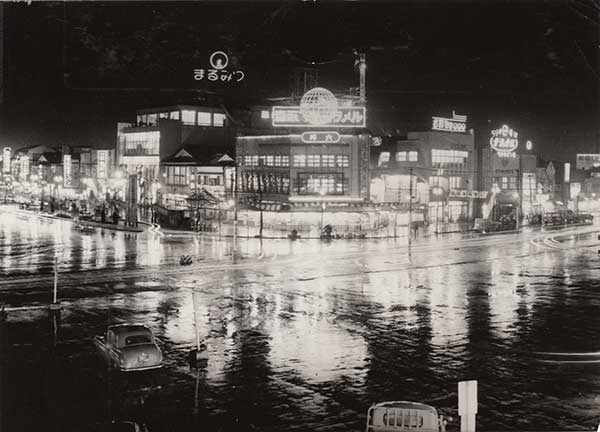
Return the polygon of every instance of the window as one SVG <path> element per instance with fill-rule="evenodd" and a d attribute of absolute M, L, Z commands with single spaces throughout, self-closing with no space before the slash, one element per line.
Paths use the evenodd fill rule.
<path fill-rule="evenodd" d="M 170 120 L 171 119 L 178 120 L 180 119 L 180 112 L 178 111 L 171 111 L 169 115 Z"/>
<path fill-rule="evenodd" d="M 282 167 L 288 167 L 289 165 L 289 156 L 283 155 L 277 155 L 273 156 L 273 166 Z"/>
<path fill-rule="evenodd" d="M 147 125 L 156 125 L 157 123 L 157 118 L 158 118 L 157 114 L 148 114 L 147 119 L 148 119 L 147 123 L 149 124 Z"/>
<path fill-rule="evenodd" d="M 408 154 L 408 159 L 410 162 L 414 162 L 418 161 L 418 152 L 416 151 L 409 151 Z"/>
<path fill-rule="evenodd" d="M 501 188 L 503 189 L 507 189 L 508 187 L 508 178 L 506 177 L 502 177 L 501 182 Z"/>
<path fill-rule="evenodd" d="M 298 175 L 297 190 L 298 194 L 303 195 L 319 194 L 322 192 L 329 194 L 340 195 L 344 193 L 346 182 L 343 175 L 335 173 L 327 174 L 299 173 Z"/>
<path fill-rule="evenodd" d="M 198 125 L 209 126 L 211 125 L 211 113 L 209 112 L 198 112 L 197 115 Z"/>
<path fill-rule="evenodd" d="M 305 167 L 306 165 L 306 155 L 294 155 L 293 158 L 293 163 L 294 167 Z"/>
<path fill-rule="evenodd" d="M 137 334 L 139 335 L 132 335 L 125 338 L 125 346 L 135 345 L 142 344 L 148 344 L 153 342 L 149 336 L 150 335 L 141 334 Z"/>
<path fill-rule="evenodd" d="M 151 132 L 139 132 L 123 134 L 125 143 L 124 150 L 124 156 L 134 156 L 157 155 L 159 154 L 160 131 L 153 131 Z"/>
<path fill-rule="evenodd" d="M 450 176 L 449 179 L 449 188 L 452 189 L 460 189 L 462 186 L 462 178 L 457 176 Z"/>
<path fill-rule="evenodd" d="M 225 114 L 219 113 L 214 113 L 213 116 L 213 125 L 216 126 L 220 126 L 218 127 L 224 126 L 225 122 L 225 118 L 226 118 Z"/>
<path fill-rule="evenodd" d="M 270 112 L 267 110 L 262 110 L 261 113 L 261 119 L 269 119 L 270 117 Z"/>
<path fill-rule="evenodd" d="M 244 165 L 250 167 L 258 166 L 258 156 L 256 155 L 252 156 L 244 156 Z"/>
<path fill-rule="evenodd" d="M 167 184 L 174 185 L 184 185 L 188 184 L 188 171 L 187 167 L 173 166 L 167 166 Z"/>
<path fill-rule="evenodd" d="M 335 155 L 322 155 L 322 166 L 325 167 L 335 167 L 336 165 L 335 159 Z"/>
<path fill-rule="evenodd" d="M 397 152 L 396 155 L 396 161 L 399 162 L 403 162 L 407 161 L 407 152 L 403 151 L 404 152 Z"/>
<path fill-rule="evenodd" d="M 466 167 L 466 162 L 469 154 L 465 151 L 432 149 L 432 164 L 434 168 L 453 168 L 462 169 Z"/>
<path fill-rule="evenodd" d="M 183 124 L 186 125 L 195 125 L 196 123 L 196 112 L 192 110 L 182 110 L 181 112 Z"/>
<path fill-rule="evenodd" d="M 339 167 L 349 167 L 349 156 L 347 155 L 336 155 L 336 166 Z"/>
<path fill-rule="evenodd" d="M 307 166 L 310 167 L 319 167 L 320 165 L 320 155 L 307 155 Z"/>
<path fill-rule="evenodd" d="M 509 180 L 509 188 L 510 190 L 514 190 L 517 189 L 517 181 L 516 177 L 510 177 Z"/>
<path fill-rule="evenodd" d="M 379 156 L 378 165 L 378 166 L 382 166 L 387 165 L 388 161 L 389 161 L 390 153 L 388 152 L 381 152 Z"/>
<path fill-rule="evenodd" d="M 164 119 L 162 118 L 167 119 L 169 118 L 169 113 L 167 112 L 163 112 L 159 113 L 159 118 Z"/>

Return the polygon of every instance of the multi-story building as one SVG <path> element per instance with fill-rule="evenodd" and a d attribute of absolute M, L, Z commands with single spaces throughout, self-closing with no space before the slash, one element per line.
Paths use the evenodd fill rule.
<path fill-rule="evenodd" d="M 405 207 L 411 200 L 427 213 L 429 220 L 443 219 L 449 221 L 467 220 L 474 216 L 475 202 L 480 198 L 475 185 L 477 165 L 477 159 L 475 154 L 473 130 L 466 130 L 466 117 L 454 115 L 452 119 L 433 117 L 433 130 L 421 132 L 410 132 L 405 136 L 382 137 L 381 145 L 372 147 L 371 184 L 371 200 L 376 203 L 394 205 Z"/>
<path fill-rule="evenodd" d="M 118 123 L 118 142 L 116 154 L 116 163 L 126 170 L 128 174 L 137 174 L 149 182 L 159 179 L 159 169 L 160 161 L 170 156 L 183 145 L 195 140 L 194 136 L 203 130 L 215 128 L 221 130 L 223 135 L 227 135 L 226 116 L 223 110 L 219 108 L 184 105 L 138 110 L 135 124 Z"/>
<path fill-rule="evenodd" d="M 275 106 L 271 111 L 261 110 L 262 128 L 245 129 L 238 137 L 236 143 L 236 156 L 239 168 L 238 185 L 241 199 L 250 205 L 271 209 L 302 208 L 343 207 L 368 201 L 369 158 L 370 134 L 365 128 L 365 109 L 342 97 L 337 99 L 327 90 L 318 88 L 308 91 L 302 101 L 312 100 L 322 104 L 320 110 L 312 110 L 303 102 L 298 106 Z"/>

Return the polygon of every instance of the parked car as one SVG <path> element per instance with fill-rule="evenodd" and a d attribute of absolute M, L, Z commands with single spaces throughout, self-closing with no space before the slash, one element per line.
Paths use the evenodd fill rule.
<path fill-rule="evenodd" d="M 161 350 L 156 343 L 155 338 L 152 332 L 148 327 L 141 325 L 122 324 L 110 326 L 104 335 L 95 337 L 94 342 L 100 354 L 108 364 L 110 366 L 122 371 L 139 371 L 159 368 L 163 366 L 163 359 Z"/>
<path fill-rule="evenodd" d="M 438 416 L 436 409 L 428 405 L 413 402 L 401 401 L 392 401 L 375 404 L 370 407 L 367 414 L 367 419 L 366 432 L 391 432 L 395 431 L 432 432 L 445 432 L 445 428 L 446 422 L 442 416 Z"/>

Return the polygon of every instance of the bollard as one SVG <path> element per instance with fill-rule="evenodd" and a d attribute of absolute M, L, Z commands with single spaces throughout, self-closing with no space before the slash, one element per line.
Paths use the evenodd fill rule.
<path fill-rule="evenodd" d="M 476 432 L 476 418 L 478 401 L 477 400 L 477 380 L 472 380 L 470 381 L 462 381 L 458 383 L 458 397 L 459 401 L 458 411 L 461 418 L 461 432 Z"/>

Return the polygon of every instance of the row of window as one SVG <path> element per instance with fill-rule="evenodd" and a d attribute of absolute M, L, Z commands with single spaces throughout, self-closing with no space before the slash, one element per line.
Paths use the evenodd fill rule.
<path fill-rule="evenodd" d="M 428 182 L 430 186 L 437 186 L 452 189 L 463 189 L 463 178 L 459 176 L 451 176 L 447 177 L 437 176 L 430 176 Z"/>
<path fill-rule="evenodd" d="M 159 119 L 166 119 L 181 120 L 184 125 L 216 126 L 223 126 L 225 121 L 225 115 L 221 113 L 214 113 L 191 110 L 174 111 L 139 115 L 137 115 L 137 124 L 143 123 L 149 125 L 156 125 Z"/>
<path fill-rule="evenodd" d="M 466 162 L 469 155 L 467 151 L 452 150 L 432 149 L 432 166 L 434 167 L 443 168 L 441 167 L 448 168 L 452 167 L 455 168 L 463 168 L 466 166 Z"/>
<path fill-rule="evenodd" d="M 281 167 L 289 167 L 289 155 L 252 155 L 250 156 L 244 156 L 243 161 L 243 165 L 250 167 L 262 166 Z"/>
<path fill-rule="evenodd" d="M 189 167 L 175 166 L 166 166 L 167 182 L 168 185 L 193 185 L 196 180 L 196 176 L 194 173 L 194 169 Z M 198 175 L 198 185 L 218 186 L 222 184 L 222 180 L 221 175 Z"/>
<path fill-rule="evenodd" d="M 349 167 L 350 160 L 348 155 L 293 155 L 293 167 L 317 167 L 340 168 Z M 289 167 L 290 161 L 289 156 L 285 155 L 248 155 L 244 157 L 242 161 L 245 166 L 252 167 L 261 166 L 284 167 Z"/>
<path fill-rule="evenodd" d="M 344 168 L 349 167 L 349 155 L 293 155 L 293 163 L 294 167 L 316 167 L 339 168 Z"/>
<path fill-rule="evenodd" d="M 122 135 L 122 141 L 124 145 L 124 156 L 159 155 L 160 132 L 156 131 L 146 132 L 128 133 Z"/>
<path fill-rule="evenodd" d="M 240 177 L 240 187 L 243 192 L 277 193 L 278 194 L 289 194 L 290 182 L 289 176 L 285 174 L 273 173 L 259 173 L 246 171 Z"/>
<path fill-rule="evenodd" d="M 495 177 L 493 178 L 493 182 L 494 186 L 496 186 L 504 190 L 516 190 L 517 188 L 517 178 L 513 176 L 511 177 L 504 176 L 500 177 Z"/>
<path fill-rule="evenodd" d="M 296 191 L 299 195 L 325 194 L 330 195 L 343 195 L 349 186 L 349 179 L 340 174 L 336 173 L 321 174 L 317 173 L 299 173 L 297 178 Z M 239 180 L 240 189 L 244 192 L 285 194 L 289 194 L 290 190 L 290 179 L 287 174 L 271 173 L 263 173 L 247 171 L 243 173 Z"/>

